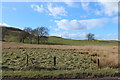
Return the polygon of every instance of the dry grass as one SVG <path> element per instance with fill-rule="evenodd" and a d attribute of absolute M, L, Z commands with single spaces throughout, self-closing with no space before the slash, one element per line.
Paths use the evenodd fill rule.
<path fill-rule="evenodd" d="M 100 61 L 100 66 L 103 67 L 120 67 L 120 66 L 117 65 L 120 65 L 119 59 L 120 61 L 118 54 L 119 54 L 118 50 L 118 46 L 97 46 L 97 45 L 95 46 L 91 45 L 93 46 L 89 45 L 83 46 L 78 46 L 64 45 L 39 45 L 25 44 L 21 43 L 7 42 L 2 42 L 2 46 L 3 50 L 5 48 L 46 48 L 61 49 L 74 49 L 78 52 L 87 52 L 88 54 L 93 56 L 92 59 L 93 60 L 97 62 L 98 57 Z"/>

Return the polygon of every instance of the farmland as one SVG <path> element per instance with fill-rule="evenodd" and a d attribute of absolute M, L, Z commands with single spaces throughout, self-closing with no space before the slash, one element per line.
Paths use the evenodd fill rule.
<path fill-rule="evenodd" d="M 12 28 L 11 28 L 9 29 L 8 30 L 8 34 L 6 34 L 3 42 L 0 42 L 1 43 L 2 51 L 2 58 L 1 56 L 2 62 L 1 61 L 2 67 L 2 73 L 3 79 L 8 80 L 13 80 L 13 79 L 17 80 L 21 79 L 26 80 L 26 77 L 28 80 L 31 79 L 64 79 L 62 78 L 71 79 L 85 78 L 110 77 L 120 77 L 119 74 L 119 64 L 118 47 L 119 41 L 96 40 L 79 40 L 67 39 L 60 37 L 54 36 L 50 36 L 48 37 L 48 41 L 44 43 L 37 44 L 36 37 L 34 36 L 32 40 L 32 45 L 28 38 L 25 39 L 24 43 L 20 43 L 19 40 L 19 36 L 18 36 L 21 30 Z"/>
<path fill-rule="evenodd" d="M 95 45 L 93 46 L 97 45 L 102 46 L 100 45 L 109 46 L 117 46 L 119 42 L 120 41 L 112 40 L 89 40 L 89 41 L 85 39 L 86 40 L 77 40 L 64 38 L 55 36 L 48 36 L 48 41 L 44 43 L 39 43 L 42 45 L 72 45 L 70 46 L 74 45 L 78 45 L 79 47 L 79 45 L 83 46 L 86 45 L 90 45 L 88 46 Z M 15 42 L 19 43 L 20 41 L 19 42 L 19 37 L 20 33 L 22 30 L 11 27 L 6 27 L 4 28 L 8 30 L 6 35 L 5 36 L 4 40 L 8 42 Z M 32 44 L 37 44 L 37 41 L 35 36 L 31 38 L 34 38 L 32 40 Z M 31 42 L 27 37 L 24 41 L 24 43 L 30 44 Z"/>
<path fill-rule="evenodd" d="M 57 77 L 57 78 L 84 78 L 90 76 L 91 76 L 92 79 L 95 76 L 93 75 L 104 76 L 106 75 L 111 76 L 116 76 L 116 73 L 119 74 L 118 71 L 118 48 L 117 46 L 90 46 L 88 45 L 84 46 L 60 45 L 40 45 L 26 44 L 11 42 L 3 42 L 2 45 L 3 43 L 2 51 L 3 49 L 2 56 L 2 63 L 3 77 L 5 77 L 5 79 L 8 75 L 11 78 L 15 77 L 25 78 L 23 77 L 32 78 L 46 78 L 48 79 L 52 77 L 53 78 Z M 56 57 L 56 65 L 54 65 L 54 57 Z M 99 67 L 97 60 L 99 59 L 100 60 Z M 14 71 L 15 75 L 10 73 Z M 85 75 L 81 76 L 83 73 L 85 73 Z M 61 77 L 60 76 L 60 75 L 64 75 Z M 73 75 L 70 77 L 68 76 Z M 26 75 L 21 75 L 24 74 Z"/>
<path fill-rule="evenodd" d="M 4 49 L 3 52 L 2 57 L 3 55 L 3 66 L 6 66 L 10 68 L 22 69 L 23 68 L 27 66 L 25 66 L 26 64 L 26 53 L 28 56 L 28 66 L 32 66 L 30 65 L 37 66 L 47 68 L 54 68 L 53 61 L 54 56 L 56 56 L 57 62 L 55 68 L 65 69 L 69 68 L 67 69 L 84 69 L 95 68 L 93 69 L 97 68 L 97 65 L 95 64 L 91 61 L 91 57 L 89 55 L 81 53 L 76 52 L 73 50 L 64 50 L 48 49 Z"/>
<path fill-rule="evenodd" d="M 0 32 L 0 53 L 1 51 L 0 57 L 0 79 L 3 80 L 52 80 L 65 79 L 92 80 L 120 80 L 120 49 L 119 28 L 119 19 L 118 21 L 119 12 L 118 7 L 120 6 L 117 1 L 118 0 L 113 1 L 103 0 L 92 1 L 78 0 L 77 1 L 73 0 L 33 0 L 25 0 L 21 1 L 13 0 L 2 0 L 0 6 L 2 14 L 1 13 Z"/>

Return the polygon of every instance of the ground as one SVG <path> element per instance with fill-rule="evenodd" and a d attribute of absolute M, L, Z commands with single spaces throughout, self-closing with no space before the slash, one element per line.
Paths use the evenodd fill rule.
<path fill-rule="evenodd" d="M 43 75 L 45 79 L 45 74 L 49 79 L 50 77 L 55 78 L 55 76 L 58 78 L 71 78 L 68 76 L 72 75 L 73 78 L 83 78 L 90 76 L 91 76 L 91 78 L 95 77 L 93 75 L 98 75 L 104 76 L 108 74 L 111 76 L 111 75 L 114 77 L 119 74 L 118 69 L 118 46 L 112 45 L 106 46 L 108 45 L 100 45 L 102 46 L 96 45 L 43 45 L 31 44 L 27 44 L 12 42 L 2 42 L 2 48 L 3 52 L 2 57 L 3 58 L 2 62 L 4 70 L 3 71 L 3 75 L 4 77 L 8 76 L 10 79 L 11 75 L 14 77 L 18 77 L 22 76 L 24 79 L 26 76 L 32 78 L 36 76 L 38 77 L 36 78 L 43 77 Z M 57 58 L 57 62 L 55 67 L 53 64 L 53 57 L 56 56 Z M 29 55 L 28 63 L 27 64 L 26 58 L 26 54 Z M 84 76 L 80 76 L 78 75 L 82 74 L 85 73 L 85 75 Z M 99 67 L 97 61 L 99 58 Z M 10 74 L 14 71 L 15 74 Z M 29 76 L 33 74 L 33 73 L 36 75 L 31 76 Z M 99 71 L 100 67 L 102 69 Z M 21 74 L 26 74 L 24 76 Z M 66 76 L 66 77 L 64 76 L 65 74 Z M 33 59 L 32 61 L 30 60 Z M 28 71 L 23 71 L 26 70 Z M 54 75 L 49 75 L 52 74 Z M 61 75 L 62 77 L 59 76 Z M 27 74 L 25 73 L 29 73 Z M 27 65 L 29 66 L 26 66 Z"/>

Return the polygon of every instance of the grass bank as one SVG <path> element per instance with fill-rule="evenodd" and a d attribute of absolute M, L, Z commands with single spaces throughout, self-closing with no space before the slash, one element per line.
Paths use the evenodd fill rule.
<path fill-rule="evenodd" d="M 82 78 L 90 78 L 105 77 L 120 77 L 118 70 L 119 69 L 105 68 L 103 69 L 89 70 L 54 70 L 50 71 L 48 70 L 34 71 L 33 70 L 29 71 L 5 71 L 1 72 L 3 73 L 3 78 L 34 78 L 47 79 L 51 79 L 55 78 L 53 79 L 57 78 L 62 79 L 68 78 L 66 79 Z"/>

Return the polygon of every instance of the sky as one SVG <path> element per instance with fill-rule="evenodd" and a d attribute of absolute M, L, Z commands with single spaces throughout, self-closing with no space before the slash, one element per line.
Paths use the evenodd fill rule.
<path fill-rule="evenodd" d="M 90 33 L 95 34 L 95 39 L 100 40 L 118 40 L 118 3 L 116 2 L 104 2 L 101 1 L 97 2 L 4 2 L 0 3 L 1 6 L 0 7 L 2 15 L 0 15 L 1 18 L 2 16 L 2 20 L 0 20 L 0 25 L 2 25 L 10 27 L 14 27 L 18 28 L 23 29 L 26 27 L 30 27 L 33 29 L 43 26 L 48 28 L 49 30 L 49 36 L 57 36 L 65 38 L 80 40 L 82 40 L 86 39 L 86 34 Z"/>

